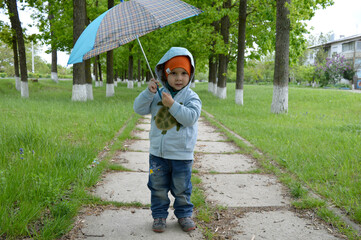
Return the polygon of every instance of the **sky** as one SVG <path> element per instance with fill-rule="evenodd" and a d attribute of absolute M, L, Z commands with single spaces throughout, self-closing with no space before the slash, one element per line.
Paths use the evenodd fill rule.
<path fill-rule="evenodd" d="M 341 36 L 339 35 L 349 36 L 357 34 L 361 34 L 361 0 L 334 0 L 334 5 L 330 6 L 325 9 L 320 9 L 316 11 L 315 16 L 311 20 L 306 22 L 312 35 L 319 35 L 321 32 L 325 34 L 332 31 L 335 35 L 335 40 Z M 66 67 L 69 56 L 67 53 L 62 52 L 58 52 L 58 64 Z M 30 12 L 24 12 L 19 15 L 22 23 L 26 22 L 29 23 L 33 22 L 30 17 Z M 48 47 L 44 46 L 42 50 L 39 54 L 44 60 L 50 63 L 51 61 L 51 54 L 46 54 L 45 51 Z M 0 11 L 0 20 L 8 21 L 7 17 L 2 13 Z M 30 29 L 28 33 L 35 33 L 38 31 L 35 29 Z"/>
<path fill-rule="evenodd" d="M 335 34 L 335 39 L 339 38 L 340 35 L 351 36 L 357 34 L 361 34 L 361 0 L 334 0 L 334 5 L 329 6 L 325 9 L 321 9 L 317 10 L 315 16 L 309 21 L 307 21 L 309 26 L 315 28 L 312 30 L 310 30 L 312 35 L 317 35 L 321 33 L 327 33 L 333 31 Z"/>

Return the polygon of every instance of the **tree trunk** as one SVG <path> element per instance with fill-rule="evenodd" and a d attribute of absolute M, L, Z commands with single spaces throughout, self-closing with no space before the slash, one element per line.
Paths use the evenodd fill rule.
<path fill-rule="evenodd" d="M 12 29 L 14 29 L 16 33 L 16 36 L 18 47 L 20 64 L 21 82 L 20 88 L 21 92 L 21 97 L 25 98 L 29 98 L 28 79 L 27 70 L 26 57 L 26 53 L 24 40 L 23 33 L 20 20 L 19 17 L 17 7 L 17 1 L 13 0 L 6 0 L 6 4 L 8 8 Z"/>
<path fill-rule="evenodd" d="M 106 89 L 106 97 L 110 97 L 114 96 L 114 79 L 113 62 L 113 51 L 108 51 L 107 54 L 107 64 Z"/>
<path fill-rule="evenodd" d="M 85 78 L 85 61 L 73 65 L 73 82 L 72 101 L 87 101 L 86 76 Z M 73 43 L 74 45 L 84 29 L 86 25 L 86 0 L 73 0 Z"/>
<path fill-rule="evenodd" d="M 151 74 L 147 69 L 146 74 L 146 82 L 149 82 L 151 78 Z"/>
<path fill-rule="evenodd" d="M 227 71 L 229 58 L 227 53 L 224 54 L 220 54 L 219 57 L 219 72 L 218 77 L 217 92 L 217 96 L 222 99 L 224 99 L 227 97 L 226 93 Z M 229 42 L 229 36 L 230 20 L 228 15 L 225 15 L 221 20 L 221 33 L 225 45 L 228 46 Z M 223 3 L 223 8 L 227 9 L 231 7 L 231 0 L 225 0 Z"/>
<path fill-rule="evenodd" d="M 51 42 L 51 53 L 52 57 L 51 68 L 51 78 L 54 82 L 58 83 L 58 79 L 57 62 L 57 49 L 54 43 L 55 37 L 53 29 L 53 23 L 54 16 L 53 14 L 49 14 L 48 18 L 50 26 Z M 51 2 L 50 1 L 48 6 L 49 8 L 49 12 L 51 12 Z"/>
<path fill-rule="evenodd" d="M 98 64 L 99 76 L 99 86 L 101 86 L 102 88 L 103 84 L 102 71 L 101 64 L 99 56 L 96 56 Z"/>
<path fill-rule="evenodd" d="M 93 73 L 95 81 L 95 87 L 99 87 L 98 74 L 98 68 L 97 57 L 98 56 L 94 57 L 93 69 Z"/>
<path fill-rule="evenodd" d="M 20 77 L 19 66 L 18 51 L 17 44 L 16 35 L 13 35 L 12 38 L 13 53 L 14 57 L 14 62 L 15 80 L 15 86 L 18 91 L 21 91 L 21 84 Z"/>
<path fill-rule="evenodd" d="M 141 87 L 141 61 L 139 57 L 138 62 L 138 87 Z"/>
<path fill-rule="evenodd" d="M 91 69 L 91 61 L 92 60 L 89 59 L 85 60 L 85 78 L 86 84 L 87 100 L 92 100 L 94 99 L 93 96 L 92 82 Z"/>
<path fill-rule="evenodd" d="M 237 64 L 236 85 L 235 100 L 236 104 L 243 105 L 243 96 L 244 74 L 245 47 L 246 43 L 246 29 L 247 7 L 247 0 L 240 0 L 239 13 L 239 18 L 238 39 L 238 47 Z"/>
<path fill-rule="evenodd" d="M 211 53 L 209 57 L 209 78 L 208 91 L 213 93 L 215 96 L 217 93 L 217 72 L 218 60 L 217 56 L 215 52 L 215 48 L 216 42 L 214 39 L 211 44 Z M 213 30 L 214 35 L 218 34 L 220 30 L 220 21 L 215 21 L 211 24 L 214 28 L 214 32 Z M 212 5 L 213 7 L 215 3 L 213 1 Z"/>
<path fill-rule="evenodd" d="M 291 0 L 277 0 L 277 6 L 276 29 L 276 41 L 275 58 L 274 81 L 273 97 L 272 101 L 271 110 L 272 113 L 288 113 L 288 87 L 289 65 L 289 40 L 290 28 L 289 9 L 284 3 L 291 4 Z"/>
<path fill-rule="evenodd" d="M 106 90 L 106 97 L 110 97 L 114 96 L 114 74 L 113 63 L 114 59 L 113 54 L 113 50 L 107 52 L 107 71 Z M 111 9 L 114 5 L 114 0 L 108 0 L 108 9 Z"/>
<path fill-rule="evenodd" d="M 131 46 L 129 46 L 129 57 L 128 74 L 128 86 L 126 87 L 131 88 L 135 87 L 134 86 L 133 79 L 133 55 L 131 53 Z"/>

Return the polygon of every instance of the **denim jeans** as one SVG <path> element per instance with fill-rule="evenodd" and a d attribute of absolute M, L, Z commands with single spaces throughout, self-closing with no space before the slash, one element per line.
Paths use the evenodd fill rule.
<path fill-rule="evenodd" d="M 170 160 L 150 155 L 149 160 L 149 166 L 150 164 L 148 187 L 151 191 L 151 209 L 153 218 L 167 218 L 170 201 L 168 197 L 169 190 L 175 199 L 174 206 L 174 213 L 177 218 L 192 217 L 193 205 L 190 201 L 191 193 L 192 191 L 191 176 L 193 160 Z"/>

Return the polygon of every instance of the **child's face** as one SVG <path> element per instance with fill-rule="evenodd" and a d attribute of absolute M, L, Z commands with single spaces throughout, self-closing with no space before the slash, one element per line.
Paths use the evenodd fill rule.
<path fill-rule="evenodd" d="M 168 74 L 167 80 L 169 85 L 174 89 L 178 91 L 185 87 L 189 83 L 190 77 L 187 72 L 182 68 L 176 68 L 172 70 L 170 74 Z"/>

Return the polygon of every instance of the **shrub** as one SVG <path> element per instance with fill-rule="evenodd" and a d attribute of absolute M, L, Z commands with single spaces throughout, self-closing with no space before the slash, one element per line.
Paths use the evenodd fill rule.
<path fill-rule="evenodd" d="M 348 77 L 345 79 L 352 79 L 355 72 L 354 71 L 350 65 L 350 64 L 346 62 L 344 56 L 340 56 L 339 54 L 335 54 L 332 58 L 326 58 L 326 62 L 317 64 L 316 63 L 315 78 L 319 83 L 321 87 L 326 85 L 331 84 L 333 85 L 337 83 L 345 76 Z"/>

